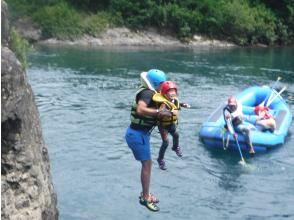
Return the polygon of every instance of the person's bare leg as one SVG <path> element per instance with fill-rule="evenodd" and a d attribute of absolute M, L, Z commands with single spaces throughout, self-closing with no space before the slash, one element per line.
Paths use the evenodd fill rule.
<path fill-rule="evenodd" d="M 255 124 L 262 126 L 262 128 L 266 129 L 270 129 L 274 130 L 276 128 L 276 124 L 274 119 L 270 118 L 271 119 L 261 120 L 259 121 Z"/>
<path fill-rule="evenodd" d="M 152 161 L 150 160 L 144 160 L 146 161 L 141 161 L 142 163 L 141 176 L 141 180 L 143 195 L 146 200 L 149 198 L 149 191 L 150 183 L 151 173 Z"/>
<path fill-rule="evenodd" d="M 251 155 L 255 154 L 255 153 L 252 142 L 251 137 L 250 127 L 246 126 L 245 126 L 240 129 L 242 129 L 242 133 L 244 134 L 246 142 L 249 147 L 249 152 Z"/>

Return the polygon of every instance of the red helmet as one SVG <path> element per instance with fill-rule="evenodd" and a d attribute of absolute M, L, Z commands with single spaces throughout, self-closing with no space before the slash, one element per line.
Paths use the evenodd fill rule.
<path fill-rule="evenodd" d="M 261 111 L 269 111 L 269 108 L 267 106 L 259 105 L 257 106 L 256 106 L 254 110 L 255 114 L 258 114 L 260 110 Z"/>
<path fill-rule="evenodd" d="M 160 87 L 160 90 L 162 94 L 166 95 L 168 91 L 168 90 L 173 89 L 175 89 L 177 93 L 177 87 L 175 83 L 171 81 L 166 81 L 162 83 Z"/>

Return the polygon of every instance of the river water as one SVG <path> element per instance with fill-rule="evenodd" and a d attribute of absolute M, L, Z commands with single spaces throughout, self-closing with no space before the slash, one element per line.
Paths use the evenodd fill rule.
<path fill-rule="evenodd" d="M 131 220 L 146 219 L 170 220 L 177 219 L 294 219 L 294 155 L 293 122 L 286 143 L 276 150 L 245 159 L 248 165 L 244 167 L 238 163 L 240 159 L 239 154 L 206 148 L 198 139 L 199 128 L 213 110 L 230 95 L 235 95 L 251 85 L 272 85 L 279 75 L 282 79 L 278 87 L 287 86 L 287 91 L 282 93 L 294 114 L 294 48 L 254 49 L 207 49 L 203 48 L 187 49 L 125 48 L 77 48 L 37 47 L 29 56 L 28 76 L 33 89 L 40 114 L 44 136 L 50 155 L 53 180 L 58 197 L 58 205 L 61 220 L 127 219 Z M 138 203 L 138 196 L 141 190 L 140 179 L 140 165 L 134 158 L 124 139 L 125 130 L 129 124 L 130 107 L 139 82 L 139 73 L 151 68 L 157 68 L 165 71 L 169 79 L 176 82 L 179 88 L 180 100 L 192 104 L 192 109 L 182 109 L 179 124 L 180 142 L 184 155 L 182 159 L 176 157 L 175 153 L 169 148 L 166 153 L 167 171 L 159 170 L 156 160 L 160 144 L 160 136 L 155 128 L 151 136 L 153 164 L 151 190 L 160 200 L 160 212 L 152 213 Z"/>

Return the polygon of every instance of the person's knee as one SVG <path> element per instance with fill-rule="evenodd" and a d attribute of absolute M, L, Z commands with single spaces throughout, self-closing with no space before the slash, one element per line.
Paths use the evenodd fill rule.
<path fill-rule="evenodd" d="M 173 135 L 174 138 L 178 138 L 179 136 L 178 132 L 175 132 Z"/>
<path fill-rule="evenodd" d="M 162 142 L 162 147 L 167 148 L 169 144 L 169 143 L 168 139 L 164 140 Z"/>
<path fill-rule="evenodd" d="M 250 133 L 250 128 L 248 127 L 244 127 L 242 131 L 244 134 L 249 135 Z"/>

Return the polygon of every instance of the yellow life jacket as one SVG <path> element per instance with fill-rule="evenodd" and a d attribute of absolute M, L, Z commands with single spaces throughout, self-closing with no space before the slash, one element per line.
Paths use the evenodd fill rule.
<path fill-rule="evenodd" d="M 165 96 L 160 93 L 155 93 L 152 98 L 160 107 L 160 111 L 168 110 L 172 112 L 174 110 L 178 110 L 180 109 L 180 105 L 178 100 L 177 99 L 172 102 L 168 100 Z M 159 125 L 164 126 L 168 126 L 172 124 L 176 124 L 178 123 L 177 116 L 175 115 L 170 116 L 172 117 L 166 117 L 158 119 L 158 121 Z"/>

